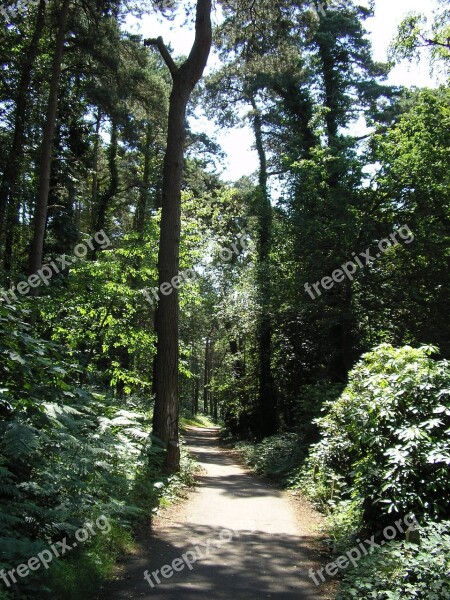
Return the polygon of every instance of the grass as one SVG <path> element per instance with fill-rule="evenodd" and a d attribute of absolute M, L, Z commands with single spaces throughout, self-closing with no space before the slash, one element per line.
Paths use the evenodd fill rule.
<path fill-rule="evenodd" d="M 193 415 L 191 414 L 180 417 L 180 428 L 182 431 L 189 427 L 195 427 L 206 428 L 217 427 L 217 424 L 204 415 Z"/>
<path fill-rule="evenodd" d="M 97 536 L 92 544 L 77 554 L 72 556 L 70 560 L 62 560 L 55 563 L 56 568 L 51 571 L 50 589 L 52 590 L 48 597 L 53 599 L 76 600 L 91 597 L 98 592 L 102 583 L 113 575 L 118 557 L 122 554 L 130 552 L 134 545 L 132 533 L 114 524 L 108 536 Z"/>

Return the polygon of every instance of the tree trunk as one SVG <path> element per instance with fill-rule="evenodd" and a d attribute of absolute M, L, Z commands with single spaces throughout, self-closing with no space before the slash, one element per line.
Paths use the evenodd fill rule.
<path fill-rule="evenodd" d="M 272 209 L 268 189 L 267 161 L 263 142 L 262 125 L 261 117 L 254 98 L 250 98 L 254 114 L 253 123 L 256 144 L 260 165 L 257 210 L 259 225 L 258 254 L 258 291 L 261 313 L 258 325 L 258 334 L 260 366 L 259 399 L 260 435 L 264 437 L 273 435 L 277 429 L 276 399 L 271 367 L 272 353 L 272 325 L 270 313 L 271 307 L 270 282 L 270 255 L 272 232 Z"/>
<path fill-rule="evenodd" d="M 99 156 L 100 134 L 100 129 L 102 116 L 99 110 L 97 114 L 95 126 L 95 137 L 93 153 L 93 158 L 91 196 L 91 222 L 94 223 L 97 208 L 98 188 L 98 168 Z"/>
<path fill-rule="evenodd" d="M 44 28 L 46 1 L 41 0 L 39 5 L 33 34 L 23 60 L 20 78 L 18 83 L 15 104 L 13 139 L 6 163 L 0 186 L 0 240 L 3 240 L 4 223 L 6 211 L 16 219 L 9 217 L 15 225 L 18 215 L 20 204 L 17 197 L 18 191 L 18 186 L 25 143 L 25 131 L 29 100 L 28 92 L 31 82 L 33 67 L 37 55 L 39 42 Z M 10 251 L 5 249 L 5 263 L 6 267 L 12 263 L 12 247 Z M 10 231 L 9 234 L 13 240 L 14 232 Z"/>
<path fill-rule="evenodd" d="M 43 250 L 46 226 L 50 183 L 51 160 L 53 145 L 53 140 L 56 122 L 58 102 L 58 92 L 68 17 L 70 5 L 70 0 L 63 0 L 58 16 L 56 41 L 53 61 L 46 120 L 44 127 L 41 149 L 38 196 L 34 216 L 33 237 L 30 248 L 29 267 L 30 273 L 35 273 L 42 265 Z M 40 288 L 35 288 L 35 292 Z"/>
<path fill-rule="evenodd" d="M 197 415 L 198 414 L 199 406 L 199 387 L 200 389 L 199 381 L 198 377 L 195 378 L 194 389 L 193 402 L 192 409 L 193 415 Z"/>
<path fill-rule="evenodd" d="M 233 370 L 234 378 L 237 380 L 245 375 L 245 366 L 241 358 L 241 354 L 238 342 L 239 341 L 235 339 L 231 322 L 227 321 L 225 323 L 225 330 L 230 334 L 229 341 L 229 350 L 231 354 L 234 358 L 233 363 Z"/>
<path fill-rule="evenodd" d="M 322 15 L 320 21 L 319 28 L 316 33 L 316 40 L 323 78 L 323 83 L 325 90 L 325 105 L 328 110 L 325 114 L 325 118 L 328 141 L 330 148 L 334 146 L 338 134 L 339 126 L 338 120 L 340 109 L 340 102 L 342 95 L 339 79 L 339 71 L 336 65 L 336 59 L 332 49 L 336 47 L 336 40 L 334 36 L 330 36 L 329 25 Z M 327 8 L 325 4 L 324 8 Z"/>
<path fill-rule="evenodd" d="M 153 140 L 152 129 L 152 125 L 149 121 L 147 125 L 144 152 L 144 165 L 142 185 L 136 210 L 135 223 L 135 228 L 137 233 L 142 237 L 145 227 L 145 218 L 147 210 L 149 206 L 150 198 L 149 190 L 151 170 L 151 149 Z"/>
<path fill-rule="evenodd" d="M 196 25 L 195 40 L 188 59 L 179 67 L 175 64 L 161 38 L 146 41 L 146 45 L 156 45 L 171 72 L 173 83 L 170 97 L 167 144 L 164 162 L 162 196 L 161 226 L 158 262 L 159 285 L 170 284 L 179 275 L 179 251 L 181 220 L 181 192 L 185 138 L 186 134 L 185 125 L 187 103 L 194 88 L 202 76 L 210 52 L 212 40 L 211 13 L 211 0 L 197 0 Z M 153 434 L 162 441 L 167 450 L 166 466 L 170 472 L 179 470 L 180 453 L 178 428 L 179 414 L 179 403 L 178 388 L 179 332 L 178 328 L 179 316 L 178 290 L 173 286 L 167 296 L 162 293 L 156 313 L 157 350 L 155 376 L 155 403 L 153 423 Z"/>
<path fill-rule="evenodd" d="M 210 343 L 210 339 L 208 336 L 205 343 L 204 369 L 203 392 L 203 411 L 206 416 L 208 414 L 209 406 L 209 359 Z"/>
<path fill-rule="evenodd" d="M 212 338 L 210 341 L 208 357 L 208 386 L 209 408 L 209 413 L 212 417 L 214 413 L 214 398 L 215 394 L 214 393 L 211 385 L 213 369 L 214 347 L 214 342 Z"/>
<path fill-rule="evenodd" d="M 108 160 L 110 175 L 108 188 L 100 196 L 97 207 L 94 208 L 95 212 L 95 222 L 92 224 L 96 233 L 104 229 L 106 225 L 106 217 L 108 208 L 113 197 L 117 194 L 119 186 L 119 174 L 117 165 L 118 143 L 118 130 L 116 121 L 113 116 L 111 124 L 111 137 L 108 152 Z M 94 251 L 94 258 L 98 249 L 98 245 Z"/>

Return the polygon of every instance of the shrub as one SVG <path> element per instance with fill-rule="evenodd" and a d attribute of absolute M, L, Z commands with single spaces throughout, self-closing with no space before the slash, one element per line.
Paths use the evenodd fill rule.
<path fill-rule="evenodd" d="M 297 434 L 287 433 L 282 433 L 266 438 L 261 442 L 256 444 L 244 443 L 237 444 L 237 448 L 243 455 L 248 464 L 252 467 L 255 472 L 262 475 L 279 479 L 286 479 L 291 471 L 299 465 L 303 460 L 305 456 L 305 450 L 301 445 Z"/>
<path fill-rule="evenodd" d="M 398 349 L 385 344 L 364 355 L 349 376 L 349 382 L 339 400 L 326 404 L 327 414 L 317 420 L 322 440 L 313 446 L 305 468 L 296 481 L 306 492 L 324 505 L 333 500 L 351 499 L 362 505 L 366 522 L 372 527 L 393 519 L 391 513 L 402 515 L 413 513 L 419 518 L 438 521 L 449 516 L 449 506 L 445 499 L 450 496 L 450 481 L 448 477 L 448 466 L 450 462 L 450 369 L 447 361 L 436 361 L 431 358 L 434 348 L 424 347 L 417 349 L 406 347 Z"/>
<path fill-rule="evenodd" d="M 162 500 L 167 501 L 178 495 L 193 479 L 193 464 L 183 451 L 182 472 L 170 477 L 163 474 L 163 450 L 153 443 L 149 431 L 151 422 L 147 400 L 135 397 L 117 399 L 90 389 L 79 388 L 70 373 L 79 370 L 76 365 L 68 364 L 59 346 L 34 336 L 26 321 L 29 315 L 19 307 L 0 307 L 0 504 L 0 568 L 8 571 L 66 537 L 71 546 L 76 530 L 104 514 L 112 526 L 111 535 L 89 539 L 68 556 L 53 562 L 48 572 L 40 569 L 19 581 L 13 592 L 23 597 L 54 597 L 75 598 L 85 584 L 86 589 L 110 571 L 114 558 L 123 547 L 136 520 L 150 514 Z M 87 575 L 77 588 L 76 581 L 81 568 Z"/>
<path fill-rule="evenodd" d="M 431 523 L 427 526 L 419 529 L 421 540 L 420 545 L 411 544 L 404 541 L 394 541 L 386 544 L 360 560 L 357 566 L 344 574 L 337 600 L 349 600 L 353 598 L 360 600 L 399 600 L 403 599 L 428 600 L 442 600 L 450 597 L 450 521 L 439 523 Z"/>

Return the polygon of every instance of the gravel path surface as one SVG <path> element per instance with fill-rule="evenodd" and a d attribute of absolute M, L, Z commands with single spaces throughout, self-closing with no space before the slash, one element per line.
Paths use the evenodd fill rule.
<path fill-rule="evenodd" d="M 312 548 L 316 540 L 311 535 L 311 525 L 303 517 L 305 511 L 297 511 L 291 498 L 285 493 L 249 473 L 233 453 L 219 446 L 217 429 L 191 428 L 186 436 L 190 450 L 202 467 L 202 472 L 198 479 L 198 486 L 186 502 L 163 513 L 154 523 L 151 532 L 142 532 L 139 541 L 139 552 L 125 558 L 117 580 L 104 590 L 100 600 L 113 600 L 136 598 L 186 600 L 206 599 L 219 600 L 289 599 L 308 600 L 323 598 L 323 591 L 315 586 L 307 574 L 309 568 L 318 568 Z M 143 576 L 147 570 L 147 581 Z"/>

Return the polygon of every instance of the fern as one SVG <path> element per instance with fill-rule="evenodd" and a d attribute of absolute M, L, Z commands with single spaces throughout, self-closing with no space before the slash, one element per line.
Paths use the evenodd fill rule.
<path fill-rule="evenodd" d="M 17 422 L 12 422 L 6 426 L 1 444 L 1 449 L 6 456 L 15 459 L 22 459 L 31 457 L 39 449 L 38 434 L 35 429 Z"/>
<path fill-rule="evenodd" d="M 59 348 L 47 341 L 34 338 L 20 311 L 0 306 L 0 399 L 2 407 L 8 406 L 6 420 L 0 422 L 0 524 L 2 535 L 0 539 L 0 560 L 3 567 L 14 568 L 64 536 L 72 540 L 76 530 L 102 514 L 112 523 L 128 526 L 143 515 L 142 506 L 147 510 L 156 504 L 160 492 L 152 487 L 160 477 L 162 453 L 151 452 L 147 403 L 136 398 L 126 403 L 94 390 L 80 389 L 67 375 L 74 367 L 62 361 Z M 19 584 L 22 597 L 46 597 L 46 574 L 39 571 Z M 83 546 L 87 552 L 94 541 L 88 539 Z"/>
<path fill-rule="evenodd" d="M 21 522 L 21 519 L 12 515 L 8 513 L 2 512 L 0 510 L 0 523 L 5 526 L 10 527 L 15 525 Z"/>

